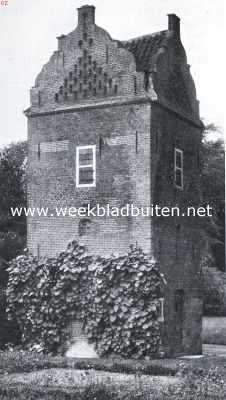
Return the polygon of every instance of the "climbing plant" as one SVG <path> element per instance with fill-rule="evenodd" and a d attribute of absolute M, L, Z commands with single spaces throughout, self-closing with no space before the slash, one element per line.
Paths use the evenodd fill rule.
<path fill-rule="evenodd" d="M 116 354 L 125 357 L 149 357 L 158 352 L 160 341 L 159 312 L 160 306 L 159 299 L 162 295 L 164 278 L 160 272 L 157 263 L 137 247 L 132 247 L 127 255 L 118 257 L 112 256 L 108 258 L 90 256 L 84 247 L 74 241 L 68 245 L 67 249 L 56 258 L 39 258 L 28 254 L 19 256 L 12 261 L 8 270 L 9 276 L 7 291 L 7 312 L 9 318 L 16 320 L 22 332 L 22 339 L 25 346 L 37 346 L 44 351 L 57 352 L 69 338 L 68 324 L 74 319 L 82 321 L 84 329 L 90 341 L 94 343 L 99 355 Z"/>

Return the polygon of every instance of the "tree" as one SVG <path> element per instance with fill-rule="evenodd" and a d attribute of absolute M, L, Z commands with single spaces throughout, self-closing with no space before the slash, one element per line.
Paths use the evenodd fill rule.
<path fill-rule="evenodd" d="M 203 200 L 204 204 L 209 204 L 213 209 L 213 217 L 209 219 L 209 220 L 205 227 L 206 236 L 208 241 L 210 253 L 210 265 L 214 266 L 223 271 L 225 270 L 225 203 L 225 172 L 224 163 L 225 159 L 224 150 L 224 144 L 220 129 L 213 124 L 210 124 L 206 126 L 203 137 L 201 148 L 201 158 L 202 162 L 201 169 L 201 179 Z M 218 137 L 214 141 L 214 136 Z"/>
<path fill-rule="evenodd" d="M 7 269 L 9 265 L 8 261 L 20 254 L 25 246 L 26 240 L 26 220 L 25 216 L 17 217 L 13 217 L 10 211 L 10 207 L 21 207 L 26 206 L 26 166 L 27 146 L 27 142 L 19 142 L 5 147 L 0 153 L 0 322 L 0 348 L 4 348 L 5 344 L 10 342 L 16 344 L 20 342 L 20 332 L 15 321 L 8 321 L 6 314 L 6 295 L 5 290 L 8 279 L 8 274 Z"/>
<path fill-rule="evenodd" d="M 27 142 L 19 142 L 14 144 L 14 143 L 4 148 L 0 154 L 0 194 L 1 192 L 0 201 L 0 256 L 7 261 L 13 258 L 21 252 L 25 245 L 26 241 L 26 216 L 12 216 L 10 208 L 13 207 L 22 207 L 26 206 L 26 168 L 27 146 Z"/>

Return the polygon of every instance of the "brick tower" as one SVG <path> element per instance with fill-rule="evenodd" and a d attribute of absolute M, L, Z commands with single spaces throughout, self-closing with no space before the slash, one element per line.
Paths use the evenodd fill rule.
<path fill-rule="evenodd" d="M 48 216 L 28 217 L 28 247 L 34 253 L 40 255 L 55 255 L 64 249 L 70 240 L 75 239 L 88 247 L 90 253 L 104 255 L 127 252 L 130 244 L 136 244 L 158 259 L 167 281 L 162 332 L 165 349 L 170 354 L 201 353 L 201 323 L 202 305 L 199 281 L 200 247 L 200 227 L 197 218 L 177 217 L 88 217 L 72 218 L 67 215 L 56 216 L 55 208 L 97 206 L 123 207 L 127 204 L 143 207 L 154 205 L 182 208 L 189 205 L 196 206 L 200 201 L 199 178 L 199 150 L 202 128 L 195 88 L 180 37 L 180 19 L 172 13 L 168 17 L 168 29 L 127 41 L 113 40 L 107 32 L 95 24 L 95 6 L 84 6 L 78 9 L 78 25 L 71 33 L 58 37 L 58 48 L 39 74 L 31 91 L 31 106 L 25 113 L 28 119 L 29 155 L 28 180 L 28 203 L 30 207 L 49 207 Z"/>

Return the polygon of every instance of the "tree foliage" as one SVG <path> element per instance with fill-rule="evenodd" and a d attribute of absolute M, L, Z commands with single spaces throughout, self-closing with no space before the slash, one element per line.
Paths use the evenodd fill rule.
<path fill-rule="evenodd" d="M 19 216 L 12 217 L 10 209 L 12 207 L 21 207 L 26 206 L 26 171 L 25 164 L 27 152 L 27 142 L 17 142 L 19 143 L 12 144 L 5 148 L 3 150 L 0 154 L 0 194 L 1 192 L 0 201 L 0 256 L 6 260 L 9 260 L 21 253 L 25 245 L 26 239 L 26 220 L 25 216 L 17 217 Z"/>
<path fill-rule="evenodd" d="M 203 202 L 210 205 L 213 209 L 213 218 L 209 219 L 208 223 L 205 228 L 206 234 L 208 241 L 209 255 L 211 260 L 210 264 L 215 266 L 221 270 L 225 270 L 225 252 L 224 248 L 225 240 L 225 163 L 224 143 L 221 137 L 219 128 L 212 124 L 206 125 L 201 148 L 201 158 L 202 162 L 201 169 L 201 178 Z M 214 141 L 213 134 L 218 134 L 218 139 Z"/>
<path fill-rule="evenodd" d="M 16 320 L 22 332 L 22 339 L 24 344 L 29 346 L 38 345 L 45 351 L 54 352 L 67 341 L 69 333 L 68 328 L 69 323 L 75 319 L 81 321 L 90 341 L 95 344 L 98 354 L 103 355 L 116 354 L 126 357 L 138 357 L 150 356 L 158 352 L 160 341 L 160 330 L 158 318 L 160 305 L 158 299 L 162 296 L 163 278 L 155 261 L 151 259 L 138 248 L 131 248 L 130 252 L 124 256 L 107 258 L 93 257 L 87 254 L 84 247 L 73 241 L 57 258 L 47 258 L 39 259 L 30 255 L 20 256 L 13 260 L 9 269 L 9 280 L 7 290 L 8 311 L 9 318 Z"/>

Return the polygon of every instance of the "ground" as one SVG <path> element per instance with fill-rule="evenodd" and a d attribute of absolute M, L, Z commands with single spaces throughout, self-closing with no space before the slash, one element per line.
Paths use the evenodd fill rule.
<path fill-rule="evenodd" d="M 226 317 L 204 317 L 203 320 L 203 343 L 213 344 L 226 345 Z"/>
<path fill-rule="evenodd" d="M 225 326 L 226 318 L 205 318 L 203 325 L 204 329 L 203 338 L 206 343 L 203 346 L 203 357 L 188 357 L 147 361 L 123 360 L 116 359 L 100 360 L 91 360 L 67 359 L 63 357 L 51 357 L 22 351 L 0 352 L 0 400 L 106 400 L 191 400 L 195 399 L 204 400 L 222 400 L 226 398 L 226 347 L 222 344 L 225 340 Z"/>

